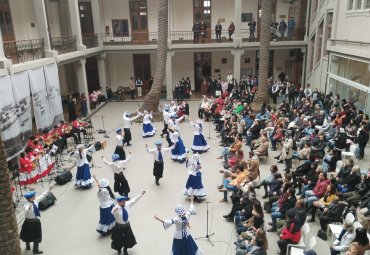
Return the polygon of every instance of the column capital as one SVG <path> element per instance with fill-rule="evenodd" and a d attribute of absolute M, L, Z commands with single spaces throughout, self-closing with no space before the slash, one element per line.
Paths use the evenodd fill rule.
<path fill-rule="evenodd" d="M 303 47 L 300 49 L 302 54 L 306 54 L 307 50 L 307 48 L 305 47 Z"/>
<path fill-rule="evenodd" d="M 101 53 L 103 54 L 97 55 L 97 59 L 101 60 L 106 58 L 106 53 Z"/>
<path fill-rule="evenodd" d="M 244 49 L 234 48 L 236 49 L 232 49 L 231 52 L 231 54 L 234 56 L 238 56 L 236 55 L 242 56 L 244 53 Z"/>
<path fill-rule="evenodd" d="M 167 52 L 167 56 L 174 57 L 174 54 L 175 52 L 171 50 L 168 50 Z"/>
<path fill-rule="evenodd" d="M 86 59 L 80 59 L 79 62 L 80 65 L 83 66 L 86 64 Z"/>

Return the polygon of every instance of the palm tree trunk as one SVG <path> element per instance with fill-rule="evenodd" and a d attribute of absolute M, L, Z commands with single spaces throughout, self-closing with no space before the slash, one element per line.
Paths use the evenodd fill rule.
<path fill-rule="evenodd" d="M 264 102 L 268 103 L 269 101 L 268 90 L 268 86 L 267 81 L 268 83 L 269 62 L 270 50 L 270 45 L 271 37 L 270 30 L 272 11 L 272 0 L 261 0 L 261 8 L 262 14 L 261 12 L 260 41 L 259 64 L 259 69 L 258 80 L 259 82 L 257 96 L 257 102 L 263 103 Z"/>
<path fill-rule="evenodd" d="M 143 105 L 141 106 L 140 111 L 145 110 L 156 112 L 158 112 L 158 108 L 160 99 L 161 91 L 166 72 L 167 49 L 168 31 L 168 0 L 158 0 L 158 43 L 156 65 L 157 70 L 156 71 L 152 88 L 151 89 L 144 99 Z"/>
<path fill-rule="evenodd" d="M 8 165 L 7 163 L 4 145 L 0 133 L 0 223 L 1 227 L 0 236 L 0 254 L 5 254 L 20 255 L 21 253 L 20 242 L 18 232 L 18 227 L 14 209 L 13 205 L 12 194 L 10 183 Z"/>

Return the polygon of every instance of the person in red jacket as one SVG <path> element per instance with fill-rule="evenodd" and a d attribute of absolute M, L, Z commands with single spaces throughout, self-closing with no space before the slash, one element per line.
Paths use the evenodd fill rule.
<path fill-rule="evenodd" d="M 308 190 L 305 192 L 305 196 L 307 199 L 307 205 L 308 203 L 307 210 L 308 210 L 313 206 L 313 202 L 318 200 L 322 197 L 323 197 L 327 189 L 327 187 L 330 183 L 330 179 L 327 179 L 327 174 L 325 173 L 320 173 L 318 179 L 318 180 L 313 190 Z"/>
<path fill-rule="evenodd" d="M 286 213 L 287 222 L 286 220 L 286 228 L 283 229 L 280 235 L 280 240 L 278 240 L 278 245 L 280 249 L 280 253 L 278 254 L 286 254 L 286 251 L 288 244 L 296 244 L 300 241 L 301 235 L 301 224 L 297 223 L 295 219 L 294 211 L 290 210 Z"/>

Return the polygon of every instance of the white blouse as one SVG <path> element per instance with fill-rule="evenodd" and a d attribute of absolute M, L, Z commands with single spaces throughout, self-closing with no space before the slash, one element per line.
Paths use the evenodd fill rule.
<path fill-rule="evenodd" d="M 89 163 L 87 159 L 87 155 L 88 151 L 92 151 L 95 150 L 95 145 L 93 145 L 88 148 L 84 149 L 81 153 L 81 158 L 80 155 L 79 150 L 75 151 L 73 155 L 75 157 L 77 157 L 77 167 L 80 167 L 86 164 L 90 164 Z"/>
<path fill-rule="evenodd" d="M 151 122 L 151 118 L 153 118 L 152 114 L 150 112 L 149 114 L 145 114 L 143 118 L 143 124 L 150 124 Z"/>
<path fill-rule="evenodd" d="M 196 123 L 196 124 L 191 121 L 190 124 L 195 127 L 195 130 L 194 135 L 200 135 L 202 132 L 204 126 L 203 123 L 201 128 L 199 124 L 200 123 Z"/>
<path fill-rule="evenodd" d="M 184 236 L 188 237 L 190 234 L 189 228 L 188 224 L 184 225 L 182 219 L 178 216 L 174 218 L 169 220 L 164 220 L 163 226 L 165 230 L 166 230 L 173 225 L 175 225 L 176 230 L 175 228 L 174 237 L 176 239 L 182 239 L 184 234 Z M 189 209 L 184 216 L 185 216 L 188 221 L 190 217 L 193 213 L 194 215 L 194 207 L 192 202 Z"/>
<path fill-rule="evenodd" d="M 97 195 L 99 200 L 100 206 L 102 208 L 107 208 L 114 204 L 114 201 L 110 196 L 109 192 L 107 188 L 101 188 L 98 193 Z"/>
<path fill-rule="evenodd" d="M 189 168 L 189 173 L 188 171 L 189 175 L 197 176 L 196 175 L 199 171 L 200 173 L 200 167 L 201 169 L 200 163 L 198 166 L 197 162 L 195 162 L 189 159 L 189 160 L 186 161 L 186 167 Z"/>
<path fill-rule="evenodd" d="M 116 140 L 117 146 L 123 146 L 123 144 L 124 136 L 122 135 L 117 134 L 116 136 Z"/>
<path fill-rule="evenodd" d="M 118 174 L 124 170 L 124 164 L 126 164 L 130 159 L 131 158 L 129 154 L 126 159 L 127 160 L 122 160 L 118 161 L 108 162 L 104 157 L 103 159 L 103 163 L 104 161 L 105 165 L 110 166 L 113 171 L 113 172 Z"/>
<path fill-rule="evenodd" d="M 130 118 L 126 116 L 126 111 L 123 116 L 123 128 L 130 128 L 131 126 L 131 122 L 140 117 L 142 115 L 138 114 L 137 116 Z"/>
<path fill-rule="evenodd" d="M 34 212 L 34 207 L 33 209 L 32 203 L 31 203 L 27 201 L 23 207 L 25 211 L 25 218 L 28 219 L 36 219 L 37 217 Z M 41 195 L 34 200 L 34 204 L 39 208 L 38 206 L 40 201 L 47 195 L 49 191 L 44 191 Z"/>

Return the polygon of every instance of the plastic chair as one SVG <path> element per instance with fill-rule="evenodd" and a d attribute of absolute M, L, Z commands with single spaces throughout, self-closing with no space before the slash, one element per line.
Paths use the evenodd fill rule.
<path fill-rule="evenodd" d="M 290 252 L 290 255 L 303 255 L 305 250 L 314 250 L 314 248 L 316 245 L 317 240 L 315 236 L 311 237 L 307 246 L 308 247 L 303 248 L 293 247 L 292 248 Z"/>
<path fill-rule="evenodd" d="M 341 153 L 342 157 L 343 158 L 350 157 L 355 159 L 355 155 L 354 153 L 357 146 L 355 145 L 357 144 L 351 144 L 349 151 L 349 152 L 344 151 L 344 152 Z"/>
<path fill-rule="evenodd" d="M 302 235 L 300 240 L 299 243 L 295 244 L 288 244 L 287 248 L 286 255 L 288 255 L 290 254 L 290 250 L 295 247 L 296 248 L 300 248 L 304 250 L 305 248 L 305 244 L 306 238 L 308 234 L 310 231 L 310 227 L 308 223 L 305 223 L 302 227 L 301 229 Z M 302 253 L 303 255 L 303 250 Z"/>

